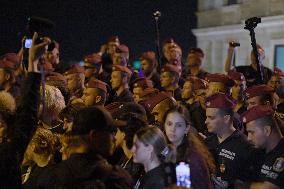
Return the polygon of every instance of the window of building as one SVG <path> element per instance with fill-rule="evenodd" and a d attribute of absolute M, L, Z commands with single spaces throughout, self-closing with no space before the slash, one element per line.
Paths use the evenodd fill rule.
<path fill-rule="evenodd" d="M 227 5 L 231 5 L 239 3 L 238 2 L 238 0 L 227 0 Z"/>
<path fill-rule="evenodd" d="M 274 56 L 275 56 L 274 61 L 274 66 L 280 68 L 282 70 L 284 70 L 284 45 L 275 45 L 275 49 Z"/>

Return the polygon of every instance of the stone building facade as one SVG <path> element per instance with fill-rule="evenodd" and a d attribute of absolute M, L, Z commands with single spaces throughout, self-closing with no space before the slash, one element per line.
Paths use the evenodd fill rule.
<path fill-rule="evenodd" d="M 250 60 L 251 42 L 249 33 L 250 32 L 244 29 L 246 19 L 257 16 L 262 18 L 262 22 L 255 28 L 256 36 L 256 41 L 265 49 L 266 55 L 265 66 L 272 68 L 276 65 L 284 69 L 284 0 L 198 0 L 198 12 L 196 13 L 198 21 L 198 28 L 193 30 L 193 32 L 197 39 L 197 46 L 203 49 L 206 55 L 204 65 L 205 69 L 211 72 L 224 72 L 224 64 L 227 56 L 228 42 L 231 40 L 235 40 L 239 42 L 241 46 L 236 50 L 236 65 L 243 65 L 250 64 Z M 276 57 L 276 51 L 279 52 Z"/>

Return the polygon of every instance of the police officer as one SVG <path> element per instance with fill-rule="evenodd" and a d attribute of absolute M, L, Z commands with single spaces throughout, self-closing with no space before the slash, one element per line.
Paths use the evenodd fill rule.
<path fill-rule="evenodd" d="M 107 85 L 106 83 L 95 78 L 91 78 L 87 84 L 86 83 L 85 87 L 82 98 L 81 98 L 85 105 L 85 106 L 104 105 L 106 101 L 107 97 Z"/>
<path fill-rule="evenodd" d="M 153 84 L 152 80 L 150 80 L 146 78 L 138 78 L 134 80 L 132 86 L 133 97 L 135 102 L 138 103 L 140 101 L 140 97 L 143 91 L 147 88 L 153 88 Z"/>
<path fill-rule="evenodd" d="M 112 102 L 132 102 L 133 100 L 132 94 L 129 90 L 129 80 L 131 76 L 132 73 L 130 69 L 125 66 L 119 65 L 113 65 L 111 76 L 111 81 L 110 79 L 112 89 L 115 93 L 112 99 Z"/>
<path fill-rule="evenodd" d="M 264 149 L 266 153 L 265 152 L 265 157 L 260 170 L 258 172 L 259 177 L 258 182 L 252 183 L 249 188 L 283 189 L 284 187 L 284 140 L 282 135 L 278 127 L 277 120 L 278 118 L 274 116 L 275 112 L 270 106 L 263 106 L 259 105 L 252 108 L 245 112 L 242 118 L 246 125 L 248 133 L 248 140 L 257 148 Z"/>
<path fill-rule="evenodd" d="M 181 90 L 179 87 L 178 82 L 179 84 L 179 79 L 180 69 L 175 65 L 169 64 L 167 64 L 163 66 L 161 70 L 161 77 L 160 75 L 161 86 L 162 86 L 164 91 L 168 93 L 178 101 L 180 101 L 182 100 L 181 95 Z"/>
<path fill-rule="evenodd" d="M 208 135 L 207 129 L 205 123 L 206 116 L 205 113 L 205 108 L 202 107 L 202 89 L 204 92 L 207 88 L 208 84 L 205 80 L 200 79 L 196 77 L 188 77 L 183 86 L 182 92 L 182 96 L 183 102 L 187 108 L 189 112 L 192 121 L 193 127 L 195 127 L 196 128 L 198 132 L 200 132 L 204 135 Z"/>
<path fill-rule="evenodd" d="M 247 109 L 249 109 L 257 105 L 267 105 L 274 106 L 275 102 L 274 101 L 273 93 L 274 95 L 274 90 L 273 88 L 268 86 L 269 85 L 257 85 L 250 87 L 245 90 L 246 101 L 247 105 Z"/>
<path fill-rule="evenodd" d="M 230 90 L 233 85 L 234 85 L 234 81 L 227 76 L 227 75 L 219 73 L 208 73 L 206 76 L 205 80 L 208 82 L 208 86 L 207 95 L 208 97 L 214 94 L 219 92 L 227 94 L 230 94 Z"/>
<path fill-rule="evenodd" d="M 245 98 L 244 91 L 246 88 L 246 83 L 244 75 L 242 73 L 234 71 L 229 71 L 228 74 L 229 77 L 234 80 L 234 85 L 231 89 L 231 95 L 234 100 L 236 100 L 236 105 L 234 109 L 234 111 L 238 113 L 238 114 L 242 114 L 245 110 L 246 112 L 246 107 L 244 103 Z"/>
<path fill-rule="evenodd" d="M 222 93 L 217 93 L 207 99 L 206 106 L 206 124 L 209 132 L 214 134 L 205 139 L 205 141 L 209 149 L 212 153 L 215 158 L 217 170 L 216 175 L 213 180 L 214 180 L 216 185 L 225 188 L 232 188 L 235 181 L 240 180 L 245 181 L 249 176 L 250 170 L 249 170 L 251 163 L 252 153 L 251 146 L 246 139 L 246 136 L 237 130 L 233 126 L 233 109 L 235 104 L 231 98 L 226 95 Z"/>
<path fill-rule="evenodd" d="M 202 68 L 202 64 L 204 57 L 204 53 L 202 49 L 198 48 L 191 48 L 188 53 L 187 58 L 187 66 L 188 68 L 187 75 L 191 75 L 197 77 L 201 79 L 205 79 L 206 76 L 208 72 L 204 71 Z"/>

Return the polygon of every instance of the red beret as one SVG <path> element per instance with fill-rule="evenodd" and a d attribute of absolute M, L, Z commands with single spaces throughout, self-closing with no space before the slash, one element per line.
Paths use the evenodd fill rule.
<path fill-rule="evenodd" d="M 104 82 L 97 79 L 93 77 L 93 78 L 90 79 L 86 85 L 87 88 L 97 88 L 102 90 L 107 93 L 107 84 Z"/>
<path fill-rule="evenodd" d="M 2 68 L 14 70 L 17 68 L 15 66 L 12 62 L 8 61 L 0 60 L 0 68 Z"/>
<path fill-rule="evenodd" d="M 116 51 L 119 53 L 129 53 L 129 49 L 125 44 L 121 44 L 117 47 Z"/>
<path fill-rule="evenodd" d="M 208 83 L 204 80 L 197 77 L 191 76 L 186 79 L 191 82 L 193 87 L 193 90 L 206 89 L 208 88 Z"/>
<path fill-rule="evenodd" d="M 132 74 L 132 72 L 127 66 L 117 65 L 113 65 L 112 70 L 115 71 L 120 71 L 126 73 L 130 75 Z"/>
<path fill-rule="evenodd" d="M 20 66 L 21 62 L 21 58 L 15 53 L 7 53 L 0 57 L 1 64 L 2 64 L 1 68 L 17 69 Z"/>
<path fill-rule="evenodd" d="M 216 108 L 225 109 L 234 108 L 234 107 L 236 104 L 234 100 L 229 96 L 223 93 L 217 93 L 211 96 L 206 99 L 206 108 Z"/>
<path fill-rule="evenodd" d="M 230 78 L 234 80 L 241 81 L 245 81 L 245 78 L 243 74 L 239 72 L 231 70 L 228 72 L 229 79 Z"/>
<path fill-rule="evenodd" d="M 105 106 L 106 110 L 110 112 L 114 118 L 114 114 L 118 112 L 119 112 L 121 106 L 123 106 L 123 103 L 121 102 L 114 102 Z"/>
<path fill-rule="evenodd" d="M 140 98 L 146 98 L 151 97 L 159 93 L 159 90 L 155 88 L 145 88 L 141 94 L 140 93 Z"/>
<path fill-rule="evenodd" d="M 146 109 L 150 111 L 152 111 L 155 106 L 161 102 L 166 99 L 174 99 L 166 93 L 164 92 L 159 92 L 154 96 L 153 96 L 150 98 L 144 101 L 143 104 L 145 108 Z"/>
<path fill-rule="evenodd" d="M 84 73 L 84 67 L 81 66 L 77 64 L 74 64 L 70 66 L 68 70 L 67 68 L 67 71 L 64 72 L 65 75 L 79 73 Z"/>
<path fill-rule="evenodd" d="M 107 41 L 108 43 L 111 42 L 115 42 L 120 43 L 119 37 L 117 36 L 112 36 L 110 37 L 109 37 Z"/>
<path fill-rule="evenodd" d="M 133 83 L 133 88 L 138 87 L 140 87 L 144 89 L 147 88 L 153 88 L 153 84 L 152 80 L 145 78 L 138 78 L 134 80 Z"/>
<path fill-rule="evenodd" d="M 259 105 L 251 108 L 245 112 L 241 115 L 241 119 L 243 123 L 247 123 L 249 122 L 263 117 L 275 115 L 274 114 L 275 111 L 274 111 L 271 106 L 265 105 Z"/>
<path fill-rule="evenodd" d="M 180 73 L 180 69 L 175 65 L 171 64 L 166 64 L 162 67 L 161 72 L 161 73 L 166 72 L 174 72 L 178 74 Z"/>
<path fill-rule="evenodd" d="M 204 58 L 204 53 L 202 49 L 198 48 L 192 48 L 189 50 L 189 54 L 192 53 L 192 54 L 196 54 L 200 55 L 201 58 Z"/>
<path fill-rule="evenodd" d="M 210 74 L 211 73 L 207 74 L 206 79 L 209 83 L 212 82 L 217 82 L 222 83 L 227 87 L 232 87 L 234 85 L 234 81 L 227 76 L 228 75 L 218 73 Z"/>
<path fill-rule="evenodd" d="M 84 57 L 84 62 L 87 63 L 92 64 L 90 65 L 94 64 L 98 64 L 101 63 L 102 60 L 100 55 L 95 53 L 93 54 L 91 54 Z"/>
<path fill-rule="evenodd" d="M 267 94 L 272 94 L 274 93 L 274 89 L 271 87 L 267 85 L 263 84 L 261 85 L 256 85 L 248 88 L 244 91 L 245 95 L 248 99 L 251 98 L 258 96 L 264 95 Z"/>
<path fill-rule="evenodd" d="M 47 82 L 56 81 L 60 81 L 66 85 L 67 84 L 67 80 L 66 79 L 62 74 L 55 72 L 49 72 L 46 76 L 46 80 Z"/>

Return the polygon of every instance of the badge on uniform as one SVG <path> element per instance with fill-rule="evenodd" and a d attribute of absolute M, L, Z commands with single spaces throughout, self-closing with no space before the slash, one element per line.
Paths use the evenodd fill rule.
<path fill-rule="evenodd" d="M 277 172 L 280 172 L 284 170 L 284 157 L 279 157 L 281 158 L 277 158 L 273 165 L 273 170 Z"/>

